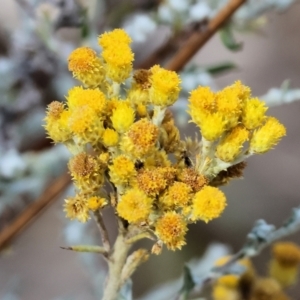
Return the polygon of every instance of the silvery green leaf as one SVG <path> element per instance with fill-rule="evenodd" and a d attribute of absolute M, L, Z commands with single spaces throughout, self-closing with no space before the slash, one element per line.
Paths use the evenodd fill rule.
<path fill-rule="evenodd" d="M 260 97 L 261 99 L 265 101 L 267 105 L 271 107 L 294 102 L 300 100 L 300 89 L 287 89 L 280 87 L 282 88 L 272 88 L 264 95 Z"/>
<path fill-rule="evenodd" d="M 225 72 L 228 72 L 237 68 L 237 65 L 232 62 L 220 62 L 222 63 L 217 63 L 217 64 L 205 67 L 205 70 L 211 74 L 212 75 L 217 75 L 221 74 Z"/>
<path fill-rule="evenodd" d="M 188 297 L 190 293 L 195 286 L 195 282 L 193 278 L 192 274 L 188 266 L 185 265 L 184 267 L 183 276 L 183 285 L 180 291 L 180 299 L 184 300 L 188 299 Z"/>
<path fill-rule="evenodd" d="M 227 49 L 231 50 L 232 51 L 238 51 L 242 49 L 242 43 L 237 42 L 233 34 L 232 29 L 230 25 L 224 27 L 219 31 L 221 40 Z"/>

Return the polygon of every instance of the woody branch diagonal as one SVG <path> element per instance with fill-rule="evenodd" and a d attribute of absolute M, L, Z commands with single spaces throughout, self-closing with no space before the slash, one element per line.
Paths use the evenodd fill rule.
<path fill-rule="evenodd" d="M 224 8 L 220 10 L 220 11 L 208 24 L 205 30 L 198 32 L 194 32 L 185 43 L 183 47 L 175 54 L 165 67 L 167 69 L 175 71 L 180 71 L 185 65 L 196 53 L 221 27 L 225 24 L 239 7 L 247 1 L 245 0 L 230 0 Z"/>

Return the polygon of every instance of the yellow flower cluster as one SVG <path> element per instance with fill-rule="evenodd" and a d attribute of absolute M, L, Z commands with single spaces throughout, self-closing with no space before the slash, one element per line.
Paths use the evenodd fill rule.
<path fill-rule="evenodd" d="M 216 93 L 212 92 L 210 88 L 201 86 L 191 92 L 189 99 L 189 113 L 194 123 L 201 128 L 202 140 L 202 162 L 198 164 L 199 171 L 211 179 L 216 176 L 222 171 L 243 161 L 251 155 L 265 153 L 274 147 L 286 133 L 285 127 L 274 117 L 269 117 L 265 115 L 267 108 L 264 103 L 257 98 L 252 98 L 250 88 L 238 81 L 231 85 Z"/>
<path fill-rule="evenodd" d="M 254 282 L 256 275 L 254 269 L 250 260 L 246 258 L 238 261 L 237 266 L 243 271 L 239 274 L 226 274 L 218 278 L 214 283 L 212 292 L 212 296 L 213 300 L 237 300 L 241 299 L 249 293 L 250 289 Z M 215 262 L 215 266 L 219 267 L 227 263 L 231 256 L 227 256 L 219 259 Z"/>
<path fill-rule="evenodd" d="M 219 217 L 226 207 L 226 198 L 213 179 L 218 177 L 218 182 L 226 182 L 226 176 L 240 174 L 242 165 L 233 163 L 241 154 L 245 142 L 249 141 L 249 153 L 262 153 L 274 146 L 284 134 L 284 127 L 272 118 L 268 118 L 264 115 L 266 108 L 259 100 L 250 98 L 250 89 L 238 82 L 218 93 L 213 93 L 209 88 L 201 87 L 190 93 L 190 113 L 194 122 L 200 127 L 203 136 L 202 143 L 192 139 L 182 140 L 172 114 L 167 108 L 177 100 L 180 90 L 180 78 L 175 72 L 166 70 L 157 65 L 147 70 L 138 70 L 132 74 L 133 53 L 130 48 L 131 39 L 122 28 L 100 35 L 98 42 L 102 49 L 100 54 L 89 48 L 85 47 L 74 50 L 69 56 L 69 68 L 75 77 L 85 85 L 73 87 L 67 95 L 65 105 L 55 101 L 50 104 L 47 111 L 45 127 L 49 135 L 56 143 L 60 142 L 65 144 L 73 155 L 69 163 L 69 169 L 76 188 L 76 195 L 67 199 L 65 205 L 67 217 L 84 222 L 88 220 L 90 212 L 100 209 L 109 204 L 114 208 L 118 216 L 139 227 L 141 231 L 150 232 L 157 237 L 157 245 L 165 244 L 170 250 L 180 249 L 185 243 L 185 235 L 189 224 L 200 220 L 207 222 Z M 107 181 L 113 189 L 111 194 L 105 190 Z M 123 84 L 126 80 L 129 85 L 125 90 Z M 234 172 L 227 167 L 235 167 Z M 218 140 L 218 144 L 211 145 Z"/>
<path fill-rule="evenodd" d="M 285 289 L 296 283 L 300 261 L 300 247 L 292 242 L 276 242 L 272 248 L 273 256 L 270 262 L 269 277 L 260 277 L 255 270 L 251 262 L 248 258 L 241 259 L 236 263 L 242 271 L 237 274 L 225 274 L 215 280 L 212 291 L 212 296 L 213 300 L 237 300 L 241 299 L 260 300 L 289 300 L 289 299 L 285 292 Z M 215 263 L 215 267 L 221 267 L 228 262 L 230 256 L 219 258 Z"/>
<path fill-rule="evenodd" d="M 192 118 L 192 121 L 200 127 L 202 135 L 206 140 L 211 141 L 220 140 L 221 148 L 219 151 L 220 159 L 227 161 L 235 159 L 240 152 L 244 142 L 250 138 L 250 152 L 259 153 L 263 153 L 269 150 L 278 143 L 281 137 L 285 135 L 285 128 L 274 118 L 267 118 L 265 115 L 267 108 L 264 103 L 257 98 L 251 98 L 250 89 L 237 81 L 231 86 L 227 87 L 221 91 L 214 93 L 207 87 L 200 87 L 192 91 L 189 100 L 189 112 Z"/>

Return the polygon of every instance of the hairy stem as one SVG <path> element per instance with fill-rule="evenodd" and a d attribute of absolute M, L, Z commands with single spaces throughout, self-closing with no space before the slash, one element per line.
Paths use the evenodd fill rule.
<path fill-rule="evenodd" d="M 121 224 L 119 227 L 119 233 L 114 245 L 113 250 L 109 256 L 108 265 L 108 276 L 104 290 L 104 294 L 102 300 L 116 300 L 123 284 L 121 276 L 124 266 L 126 262 L 127 256 L 131 246 L 130 244 L 126 243 L 126 239 L 125 235 L 126 231 Z"/>
<path fill-rule="evenodd" d="M 66 250 L 70 250 L 78 252 L 83 252 L 100 253 L 106 255 L 108 254 L 104 248 L 105 247 L 90 245 L 74 245 L 76 246 L 62 247 L 59 248 Z"/>

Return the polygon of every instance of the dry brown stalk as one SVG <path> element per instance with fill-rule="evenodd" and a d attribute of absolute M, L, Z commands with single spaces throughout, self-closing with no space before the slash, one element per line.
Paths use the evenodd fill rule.
<path fill-rule="evenodd" d="M 0 249 L 4 247 L 18 234 L 22 231 L 28 226 L 30 222 L 34 220 L 43 209 L 56 200 L 57 196 L 64 190 L 71 181 L 69 174 L 63 174 L 57 179 L 49 185 L 39 198 L 33 203 L 26 208 L 15 220 L 0 233 Z"/>

